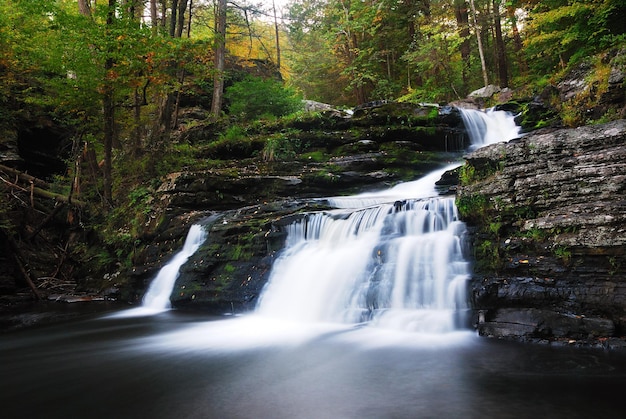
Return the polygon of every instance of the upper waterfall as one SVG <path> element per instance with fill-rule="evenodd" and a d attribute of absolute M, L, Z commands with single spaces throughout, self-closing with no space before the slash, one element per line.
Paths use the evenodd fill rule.
<path fill-rule="evenodd" d="M 505 111 L 498 111 L 492 108 L 484 111 L 459 108 L 467 132 L 470 139 L 471 148 L 474 149 L 487 145 L 511 140 L 519 137 L 521 127 L 516 124 L 514 115 Z"/>

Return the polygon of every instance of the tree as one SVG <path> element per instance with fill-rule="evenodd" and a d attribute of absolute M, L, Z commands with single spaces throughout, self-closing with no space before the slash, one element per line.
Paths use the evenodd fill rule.
<path fill-rule="evenodd" d="M 276 1 L 272 0 L 272 5 L 274 21 L 275 34 L 276 48 L 276 65 L 280 72 L 281 64 L 280 40 L 279 33 L 279 29 L 275 2 Z"/>
<path fill-rule="evenodd" d="M 525 74 L 528 69 L 526 61 L 524 57 L 523 51 L 523 45 L 521 36 L 519 31 L 518 24 L 518 19 L 516 13 L 517 5 L 518 1 L 510 1 L 506 3 L 506 8 L 507 18 L 511 25 L 514 46 L 515 56 L 517 57 L 518 65 L 521 73 Z"/>
<path fill-rule="evenodd" d="M 472 9 L 473 17 L 473 22 L 477 40 L 478 48 L 480 59 L 483 78 L 484 86 L 486 86 L 489 84 L 489 80 L 484 53 L 484 49 L 483 47 L 480 27 L 478 24 L 476 7 L 474 0 L 470 0 L 470 4 Z"/>
<path fill-rule="evenodd" d="M 78 0 L 78 5 L 79 11 L 82 15 L 87 16 L 91 16 L 91 4 L 90 0 Z"/>
<path fill-rule="evenodd" d="M 214 58 L 215 70 L 213 89 L 211 112 L 216 119 L 221 113 L 223 99 L 224 83 L 225 56 L 226 28 L 227 0 L 218 0 L 216 14 L 216 38 L 214 42 Z"/>
<path fill-rule="evenodd" d="M 469 17 L 467 4 L 465 0 L 454 0 L 454 6 L 455 16 L 459 33 L 459 36 L 461 40 L 460 49 L 463 64 L 462 69 L 463 88 L 467 88 L 469 81 L 470 64 L 471 54 L 470 39 Z"/>
<path fill-rule="evenodd" d="M 495 46 L 500 87 L 508 87 L 508 67 L 506 55 L 505 45 L 502 32 L 500 8 L 501 6 L 501 0 L 493 0 L 494 30 L 495 28 Z"/>
<path fill-rule="evenodd" d="M 115 85 L 114 81 L 115 77 L 113 70 L 114 61 L 112 47 L 112 31 L 116 16 L 115 18 L 117 4 L 116 0 L 108 0 L 108 8 L 106 22 L 106 29 L 105 33 L 108 41 L 105 61 L 104 65 L 105 77 L 102 88 L 103 123 L 104 147 L 103 172 L 104 185 L 103 186 L 103 196 L 106 203 L 113 206 L 112 185 L 112 151 L 115 132 L 115 105 L 114 101 Z"/>

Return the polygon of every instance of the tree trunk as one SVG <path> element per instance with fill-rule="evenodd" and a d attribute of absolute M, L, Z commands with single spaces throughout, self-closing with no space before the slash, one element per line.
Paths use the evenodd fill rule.
<path fill-rule="evenodd" d="M 189 0 L 189 10 L 187 26 L 187 38 L 190 38 L 191 26 L 193 11 L 193 0 Z"/>
<path fill-rule="evenodd" d="M 114 88 L 113 83 L 110 79 L 114 63 L 112 56 L 112 51 L 109 51 L 109 55 L 105 61 L 105 77 L 102 96 L 103 112 L 104 149 L 103 176 L 103 195 L 106 205 L 113 205 L 112 192 L 112 150 L 114 137 L 115 121 Z M 109 11 L 108 9 L 106 24 L 109 31 L 114 22 L 115 14 L 116 0 L 108 0 Z"/>
<path fill-rule="evenodd" d="M 178 22 L 176 26 L 176 32 L 175 36 L 178 38 L 181 38 L 185 27 L 184 23 L 185 19 L 185 13 L 187 8 L 188 2 L 187 0 L 180 0 L 178 6 Z"/>
<path fill-rule="evenodd" d="M 507 6 L 507 14 L 512 27 L 513 38 L 514 44 L 515 54 L 518 58 L 518 62 L 519 68 L 522 74 L 524 74 L 527 72 L 528 68 L 527 64 L 524 58 L 524 54 L 522 52 L 523 45 L 522 41 L 517 24 L 517 18 L 515 15 L 515 7 L 511 6 Z"/>
<path fill-rule="evenodd" d="M 484 86 L 487 86 L 489 84 L 488 80 L 488 76 L 484 54 L 481 35 L 481 31 L 476 18 L 477 15 L 474 0 L 470 0 L 470 4 L 472 9 L 473 17 L 473 21 L 475 29 L 477 39 L 479 54 L 480 58 L 483 77 Z"/>
<path fill-rule="evenodd" d="M 58 202 L 66 203 L 78 206 L 84 206 L 83 202 L 76 199 L 72 199 L 71 195 L 67 196 L 49 191 L 50 185 L 42 180 L 21 172 L 15 169 L 6 166 L 0 165 L 0 171 L 10 174 L 20 180 L 29 184 L 31 186 L 21 186 L 16 183 L 13 183 L 3 179 L 4 183 L 10 187 L 15 188 L 23 192 L 29 192 L 33 195 L 54 200 Z"/>
<path fill-rule="evenodd" d="M 214 84 L 212 101 L 211 112 L 215 118 L 219 117 L 221 111 L 223 98 L 224 82 L 225 54 L 226 22 L 226 14 L 227 0 L 218 0 L 216 22 L 216 39 L 214 49 L 214 57 L 215 67 Z"/>
<path fill-rule="evenodd" d="M 161 17 L 160 24 L 163 29 L 167 28 L 166 27 L 167 5 L 167 1 L 165 0 L 161 0 Z"/>
<path fill-rule="evenodd" d="M 132 153 L 133 156 L 138 157 L 140 153 L 141 145 L 141 113 L 142 99 L 138 87 L 135 87 L 134 92 L 134 102 L 133 106 L 134 126 L 132 134 L 132 142 L 133 146 Z"/>
<path fill-rule="evenodd" d="M 275 1 L 273 0 L 272 1 L 274 20 L 275 37 L 276 41 L 276 53 L 277 59 L 276 63 L 278 70 L 279 72 L 281 68 L 281 53 L 279 35 L 279 29 L 276 10 Z"/>
<path fill-rule="evenodd" d="M 151 22 L 152 34 L 154 36 L 156 36 L 158 29 L 158 25 L 157 4 L 157 0 L 150 0 L 150 18 Z"/>
<path fill-rule="evenodd" d="M 143 8 L 144 6 L 142 0 L 124 0 L 123 5 L 128 12 L 132 20 L 140 20 L 143 13 Z"/>
<path fill-rule="evenodd" d="M 460 47 L 460 51 L 462 59 L 462 78 L 464 87 L 469 86 L 470 58 L 471 58 L 470 39 L 469 18 L 467 5 L 465 0 L 455 0 L 454 8 L 457 25 L 459 28 L 459 35 L 462 40 Z"/>
<path fill-rule="evenodd" d="M 78 0 L 78 5 L 79 13 L 85 16 L 91 16 L 91 10 L 90 1 L 88 0 Z"/>
<path fill-rule="evenodd" d="M 495 38 L 495 43 L 500 87 L 508 87 L 508 66 L 506 57 L 505 44 L 503 38 L 501 25 L 500 4 L 500 0 L 493 0 L 494 16 Z"/>

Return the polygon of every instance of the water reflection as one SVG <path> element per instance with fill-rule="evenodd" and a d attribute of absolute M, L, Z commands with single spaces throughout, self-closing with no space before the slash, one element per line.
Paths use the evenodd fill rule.
<path fill-rule="evenodd" d="M 621 391 L 626 382 L 624 357 L 599 351 L 522 345 L 479 339 L 469 332 L 429 335 L 378 329 L 374 327 L 327 324 L 305 325 L 251 317 L 212 321 L 190 315 L 168 312 L 150 317 L 97 319 L 3 335 L 0 345 L 0 391 L 4 418 L 291 418 L 561 418 L 618 417 L 622 412 Z"/>

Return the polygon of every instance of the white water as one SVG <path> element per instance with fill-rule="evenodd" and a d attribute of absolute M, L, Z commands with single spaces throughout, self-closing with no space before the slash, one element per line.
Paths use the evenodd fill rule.
<path fill-rule="evenodd" d="M 519 137 L 520 133 L 520 127 L 515 123 L 514 116 L 507 112 L 490 109 L 483 111 L 479 111 L 459 108 L 465 126 L 471 141 L 471 150 L 495 143 L 508 141 Z"/>
<path fill-rule="evenodd" d="M 404 183 L 388 190 L 345 197 L 328 198 L 328 202 L 337 210 L 308 214 L 289 226 L 286 248 L 274 265 L 269 280 L 257 307 L 257 313 L 262 316 L 309 322 L 366 323 L 384 328 L 431 333 L 456 331 L 463 322 L 463 314 L 468 308 L 465 289 L 470 270 L 465 242 L 466 228 L 459 220 L 453 197 L 437 197 L 434 184 L 444 172 L 460 165 L 456 164 L 435 171 L 417 181 Z M 518 137 L 519 129 L 507 112 L 463 110 L 463 115 L 473 148 Z"/>
<path fill-rule="evenodd" d="M 170 296 L 175 285 L 175 282 L 179 275 L 180 268 L 198 249 L 206 239 L 207 233 L 204 227 L 195 223 L 190 227 L 182 249 L 172 257 L 170 261 L 162 267 L 156 276 L 151 282 L 143 298 L 142 306 L 105 316 L 102 318 L 112 318 L 135 317 L 152 315 L 164 312 L 171 308 Z"/>
<path fill-rule="evenodd" d="M 205 229 L 200 225 L 195 224 L 191 226 L 182 249 L 163 267 L 152 281 L 146 293 L 143 298 L 143 307 L 155 311 L 162 311 L 171 308 L 170 296 L 179 273 L 180 268 L 198 249 L 205 240 L 207 235 Z"/>
<path fill-rule="evenodd" d="M 427 332 L 451 331 L 455 329 L 455 312 L 466 308 L 463 285 L 469 276 L 469 265 L 463 255 L 464 224 L 459 221 L 453 197 L 387 203 L 350 212 L 340 210 L 310 214 L 289 226 L 287 247 L 283 255 L 274 264 L 269 283 L 258 306 L 258 314 L 274 317 L 285 317 L 292 320 L 355 323 L 370 321 L 382 327 Z"/>

